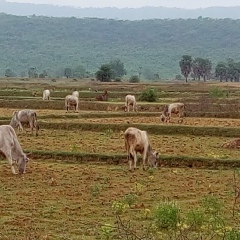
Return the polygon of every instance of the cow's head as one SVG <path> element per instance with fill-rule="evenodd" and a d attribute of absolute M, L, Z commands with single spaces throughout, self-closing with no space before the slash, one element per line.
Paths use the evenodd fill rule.
<path fill-rule="evenodd" d="M 151 152 L 148 157 L 148 162 L 150 167 L 152 167 L 157 168 L 158 164 L 157 164 L 159 156 L 159 153 L 155 151 L 151 151 Z"/>
<path fill-rule="evenodd" d="M 29 160 L 29 159 L 26 154 L 22 154 L 24 155 L 19 159 L 18 164 L 19 174 L 21 174 L 25 173 L 26 169 L 26 166 Z"/>

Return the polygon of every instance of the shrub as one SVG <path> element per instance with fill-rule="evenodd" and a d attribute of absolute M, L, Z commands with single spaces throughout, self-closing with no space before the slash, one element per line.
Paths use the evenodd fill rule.
<path fill-rule="evenodd" d="M 216 87 L 212 88 L 209 92 L 209 95 L 214 98 L 222 98 L 230 96 L 228 95 L 230 94 L 226 91 L 218 87 Z"/>
<path fill-rule="evenodd" d="M 158 98 L 158 94 L 157 94 L 156 90 L 151 88 L 152 89 L 147 89 L 141 93 L 140 97 L 139 98 L 140 101 L 155 102 L 157 102 Z"/>
<path fill-rule="evenodd" d="M 168 230 L 172 229 L 176 229 L 178 225 L 180 222 L 180 208 L 173 202 L 164 202 L 160 204 L 159 205 L 154 211 L 153 214 L 156 225 L 159 229 L 168 229 Z"/>
<path fill-rule="evenodd" d="M 132 83 L 139 83 L 140 82 L 140 78 L 136 75 L 134 75 L 130 77 L 129 82 Z"/>
<path fill-rule="evenodd" d="M 115 82 L 121 82 L 121 78 L 120 77 L 116 77 L 115 80 Z"/>

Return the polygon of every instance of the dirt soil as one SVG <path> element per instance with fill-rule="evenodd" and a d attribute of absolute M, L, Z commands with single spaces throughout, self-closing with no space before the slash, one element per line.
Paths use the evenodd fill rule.
<path fill-rule="evenodd" d="M 123 132 L 118 133 L 110 131 L 100 132 L 80 131 L 41 129 L 38 137 L 32 136 L 30 132 L 17 132 L 20 143 L 24 149 L 33 150 L 56 151 L 80 152 L 87 153 L 99 153 L 116 155 L 117 154 L 125 154 Z M 223 143 L 231 140 L 231 138 L 219 137 L 207 137 L 189 136 L 167 135 L 155 135 L 149 134 L 149 139 L 151 143 L 152 147 L 164 155 L 189 156 L 215 158 L 230 159 L 238 159 L 240 151 L 236 150 L 221 148 Z"/>
<path fill-rule="evenodd" d="M 199 201 L 205 196 L 209 194 L 213 194 L 223 201 L 226 211 L 226 218 L 231 212 L 231 206 L 233 197 L 230 193 L 232 190 L 232 171 L 212 170 L 180 169 L 171 169 L 165 168 L 154 171 L 151 177 L 148 171 L 144 171 L 140 168 L 134 172 L 129 172 L 127 165 L 119 165 L 73 164 L 59 163 L 51 161 L 43 161 L 41 159 L 34 161 L 30 161 L 27 169 L 27 173 L 23 176 L 13 176 L 7 161 L 0 161 L 0 191 L 1 195 L 0 202 L 0 212 L 1 216 L 0 221 L 1 228 L 0 235 L 0 239 L 4 240 L 29 239 L 33 240 L 42 239 L 57 240 L 70 239 L 74 240 L 81 239 L 87 239 L 91 240 L 96 239 L 96 235 L 99 225 L 107 223 L 113 224 L 115 220 L 111 207 L 114 200 L 121 200 L 126 194 L 135 193 L 138 195 L 137 201 L 129 208 L 125 214 L 126 218 L 131 220 L 135 223 L 140 226 L 148 221 L 143 216 L 144 209 L 152 210 L 161 200 L 168 199 L 175 200 L 184 211 L 194 208 L 199 205 Z M 142 190 L 137 190 L 136 184 L 140 184 Z M 97 196 L 95 189 L 99 190 Z"/>

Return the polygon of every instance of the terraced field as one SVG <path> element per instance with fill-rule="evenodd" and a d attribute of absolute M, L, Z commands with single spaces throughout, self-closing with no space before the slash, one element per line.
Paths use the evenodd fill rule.
<path fill-rule="evenodd" d="M 232 218 L 232 212 L 234 196 L 233 191 L 233 170 L 240 166 L 239 152 L 238 148 L 232 149 L 222 147 L 222 144 L 240 136 L 238 112 L 232 110 L 234 103 L 239 110 L 239 104 L 234 102 L 240 93 L 237 86 L 222 86 L 223 90 L 230 91 L 229 99 L 211 98 L 208 94 L 213 84 L 151 84 L 129 85 L 125 83 L 113 84 L 109 85 L 89 82 L 68 84 L 62 80 L 58 83 L 38 82 L 20 82 L 8 80 L 0 90 L 1 101 L 0 116 L 0 124 L 9 124 L 13 111 L 23 108 L 31 108 L 36 109 L 40 126 L 39 137 L 32 136 L 27 128 L 27 133 L 16 131 L 21 145 L 25 151 L 31 153 L 31 158 L 25 176 L 12 176 L 9 165 L 4 158 L 0 163 L 0 226 L 3 226 L 0 232 L 0 239 L 28 240 L 41 239 L 90 239 L 108 239 L 99 237 L 99 230 L 103 224 L 115 224 L 117 219 L 112 207 L 114 201 L 120 201 L 130 194 L 138 195 L 136 200 L 126 211 L 122 217 L 127 223 L 130 219 L 137 230 L 137 235 L 143 236 L 144 227 L 154 222 L 152 213 L 157 204 L 167 199 L 177 202 L 184 212 L 198 207 L 205 196 L 213 195 L 224 203 L 224 213 L 228 226 L 238 231 L 240 219 L 240 205 L 236 204 L 236 216 Z M 151 169 L 144 171 L 140 168 L 134 172 L 129 172 L 124 146 L 123 133 L 128 126 L 135 126 L 148 131 L 152 147 L 162 153 L 159 160 L 160 168 L 155 170 Z M 124 96 L 131 90 L 139 95 L 142 90 L 149 87 L 154 87 L 168 101 L 160 101 L 156 103 L 141 103 L 142 107 L 138 113 L 126 113 L 122 110 Z M 166 124 L 161 123 L 159 117 L 162 104 L 181 99 L 189 105 L 189 114 L 182 124 L 177 124 L 177 118 L 172 118 L 172 123 Z M 82 93 L 81 105 L 79 113 L 65 113 L 63 97 L 76 88 Z M 99 94 L 90 90 L 96 88 L 100 91 L 107 89 L 112 92 L 109 102 L 100 103 L 88 100 Z M 47 86 L 54 89 L 55 98 L 49 102 L 41 100 L 41 90 Z M 198 103 L 199 98 L 207 97 L 205 103 Z M 218 234 L 211 239 L 225 239 Z M 37 92 L 37 96 L 30 96 L 32 92 Z M 146 217 L 146 211 L 150 213 L 150 217 Z M 237 174 L 237 185 L 240 178 Z M 224 118 L 220 109 L 224 110 Z M 207 118 L 202 116 L 212 116 Z"/>

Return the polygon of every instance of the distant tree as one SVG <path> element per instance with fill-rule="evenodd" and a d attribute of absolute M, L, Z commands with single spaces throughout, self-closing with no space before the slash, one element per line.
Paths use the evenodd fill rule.
<path fill-rule="evenodd" d="M 195 60 L 194 58 L 192 65 L 192 69 L 194 76 L 195 79 L 196 77 L 199 81 L 202 76 L 205 82 L 207 77 L 208 78 L 211 72 L 212 66 L 212 64 L 210 60 L 209 59 L 197 58 Z"/>
<path fill-rule="evenodd" d="M 96 73 L 95 76 L 96 74 L 96 79 L 102 82 L 109 82 L 111 79 L 113 75 L 113 72 L 111 66 L 108 64 L 103 64 Z"/>
<path fill-rule="evenodd" d="M 28 70 L 28 74 L 29 78 L 37 78 L 38 76 L 37 72 L 35 67 L 32 67 Z"/>
<path fill-rule="evenodd" d="M 179 63 L 179 67 L 180 65 L 182 75 L 185 77 L 185 81 L 187 82 L 189 74 L 190 74 L 192 66 L 192 57 L 189 55 L 183 55 Z"/>
<path fill-rule="evenodd" d="M 80 78 L 84 78 L 85 77 L 87 73 L 85 68 L 81 65 L 78 66 L 73 69 L 73 77 Z"/>
<path fill-rule="evenodd" d="M 44 78 L 48 76 L 48 75 L 46 71 L 47 70 L 43 70 L 43 72 L 39 74 L 39 78 Z"/>
<path fill-rule="evenodd" d="M 132 83 L 139 83 L 140 82 L 140 78 L 136 75 L 134 75 L 130 77 L 129 82 Z"/>
<path fill-rule="evenodd" d="M 240 63 L 238 62 L 236 62 L 232 59 L 228 59 L 227 68 L 227 79 L 229 79 L 231 81 L 239 82 L 240 76 Z"/>
<path fill-rule="evenodd" d="M 64 76 L 68 78 L 72 77 L 72 69 L 68 67 L 64 69 Z"/>
<path fill-rule="evenodd" d="M 121 77 L 127 74 L 127 72 L 125 68 L 124 69 L 124 64 L 125 63 L 121 62 L 121 60 L 118 59 L 110 61 L 110 64 L 109 64 L 113 72 L 112 77 L 115 78 Z"/>
<path fill-rule="evenodd" d="M 14 77 L 15 76 L 14 72 L 10 69 L 9 68 L 5 70 L 5 76 L 8 77 Z"/>
<path fill-rule="evenodd" d="M 220 62 L 219 62 L 216 67 L 215 70 L 215 75 L 220 81 L 221 83 L 223 79 L 224 79 L 228 80 L 226 79 L 227 75 L 227 67 L 226 63 Z"/>
<path fill-rule="evenodd" d="M 175 79 L 178 80 L 182 80 L 182 76 L 179 74 L 175 76 Z"/>

